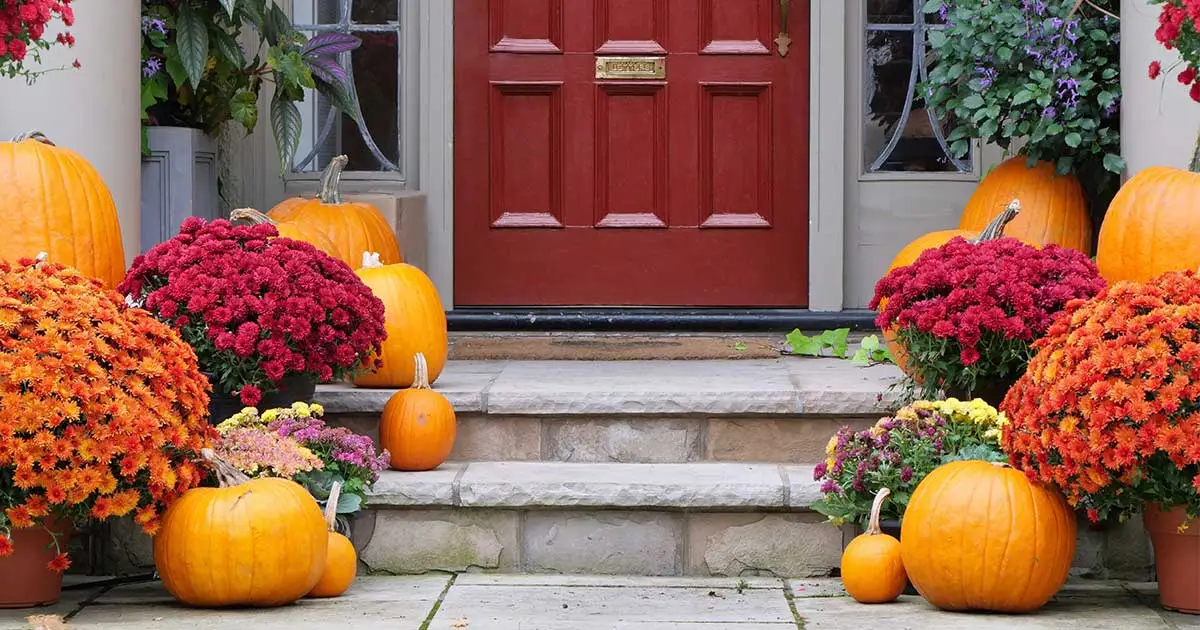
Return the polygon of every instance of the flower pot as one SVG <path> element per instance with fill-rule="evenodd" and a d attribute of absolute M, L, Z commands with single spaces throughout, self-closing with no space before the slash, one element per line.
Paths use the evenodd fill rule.
<path fill-rule="evenodd" d="M 12 555 L 0 557 L 0 609 L 28 608 L 56 604 L 59 599 L 62 587 L 62 574 L 48 568 L 48 564 L 56 558 L 58 552 L 51 535 L 42 525 L 30 528 L 12 530 L 11 535 L 14 551 Z M 60 542 L 65 542 L 60 534 Z"/>
<path fill-rule="evenodd" d="M 186 127 L 152 126 L 146 129 L 149 155 L 143 156 L 141 166 L 141 247 L 143 252 L 175 235 L 184 220 L 194 216 L 210 220 L 221 218 L 218 183 L 217 141 L 200 130 Z"/>
<path fill-rule="evenodd" d="M 981 399 L 992 406 L 998 408 L 1010 389 L 1015 383 L 1017 379 L 1009 379 L 996 378 L 992 379 L 977 380 L 975 389 L 969 393 L 959 388 L 948 388 L 943 391 L 948 398 L 952 397 L 961 400 Z"/>
<path fill-rule="evenodd" d="M 290 406 L 295 402 L 311 403 L 314 397 L 317 380 L 312 374 L 293 374 L 285 377 L 278 385 L 278 390 L 265 393 L 257 407 L 260 410 Z M 204 373 L 213 385 L 213 391 L 210 395 L 209 414 L 209 423 L 216 425 L 247 407 L 241 401 L 239 396 L 226 394 L 219 391 L 211 373 Z"/>
<path fill-rule="evenodd" d="M 895 538 L 900 541 L 901 527 L 901 521 L 897 520 L 885 520 L 881 519 L 879 525 L 882 532 Z M 848 537 L 843 536 L 843 550 L 854 537 L 862 534 L 865 529 L 857 523 L 852 524 L 852 534 Z M 906 581 L 906 585 L 903 594 L 908 595 L 920 595 L 911 583 Z"/>
<path fill-rule="evenodd" d="M 1185 521 L 1185 507 L 1177 506 L 1165 511 L 1157 504 L 1147 504 L 1143 515 L 1144 525 L 1152 541 L 1159 586 L 1160 602 L 1164 608 L 1190 614 L 1200 614 L 1200 520 L 1191 522 L 1188 528 L 1181 533 L 1178 528 Z"/>

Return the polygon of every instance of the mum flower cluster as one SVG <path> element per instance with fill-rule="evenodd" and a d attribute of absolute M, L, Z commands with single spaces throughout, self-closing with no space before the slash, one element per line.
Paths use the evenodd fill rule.
<path fill-rule="evenodd" d="M 1191 272 L 1170 272 L 1146 283 L 1119 282 L 1090 300 L 1074 300 L 1035 347 L 1036 352 L 1025 375 L 1011 388 L 1001 407 L 1012 419 L 1001 440 L 1013 466 L 1025 471 L 1032 480 L 1056 484 L 1072 505 L 1085 507 L 1092 521 L 1138 512 L 1146 502 L 1187 506 L 1190 516 L 1200 516 L 1200 278 Z"/>
<path fill-rule="evenodd" d="M 903 513 L 913 490 L 936 466 L 958 459 L 1004 460 L 999 448 L 1000 431 L 1007 423 L 1005 416 L 982 400 L 961 401 L 952 398 L 938 401 L 920 400 L 897 411 L 894 416 L 882 418 L 872 427 L 860 431 L 846 425 L 831 438 L 826 448 L 827 459 L 814 468 L 814 479 L 822 482 L 821 490 L 825 497 L 813 505 L 814 510 L 827 516 L 836 525 L 852 520 L 865 527 L 874 496 L 884 486 L 891 490 L 892 500 L 883 509 L 882 518 L 898 519 Z"/>
<path fill-rule="evenodd" d="M 142 310 L 128 308 L 121 296 L 73 270 L 57 264 L 25 259 L 15 264 L 0 262 L 0 432 L 0 556 L 12 553 L 11 530 L 54 522 L 68 524 L 131 514 L 147 533 L 155 533 L 168 503 L 202 481 L 206 473 L 194 462 L 212 434 L 205 418 L 209 385 L 197 368 L 195 352 L 169 327 Z M 51 568 L 64 571 L 70 562 L 60 554 Z"/>
<path fill-rule="evenodd" d="M 293 438 L 282 436 L 272 432 L 253 428 L 235 428 L 222 433 L 215 449 L 217 456 L 251 477 L 277 477 L 292 479 L 301 473 L 322 468 L 322 462 L 320 458 Z"/>
<path fill-rule="evenodd" d="M 118 289 L 165 321 L 171 322 L 196 350 L 202 370 L 214 375 L 214 386 L 224 393 L 239 394 L 243 404 L 254 406 L 288 374 L 310 374 L 322 381 L 340 380 L 356 373 L 369 363 L 375 368 L 384 337 L 384 305 L 346 264 L 303 242 L 279 237 L 274 225 L 235 226 L 225 219 L 209 223 L 193 217 L 184 222 L 178 235 L 137 257 Z"/>
<path fill-rule="evenodd" d="M 912 265 L 893 269 L 878 282 L 870 307 L 877 308 L 886 300 L 875 322 L 882 328 L 896 327 L 898 340 L 908 353 L 908 364 L 924 384 L 926 397 L 932 397 L 938 387 L 960 391 L 974 391 L 977 380 L 1015 378 L 1023 372 L 1032 352 L 1029 345 L 1043 333 L 1069 300 L 1093 296 L 1106 285 L 1093 261 L 1080 252 L 1051 244 L 1040 249 L 1008 237 L 973 243 L 958 236 L 942 246 L 924 251 Z"/>
<path fill-rule="evenodd" d="M 60 18 L 66 27 L 74 25 L 74 14 L 70 4 L 73 0 L 8 0 L 0 4 L 0 75 L 11 77 L 24 76 L 31 79 L 39 73 L 24 68 L 25 59 L 32 54 L 33 58 L 40 61 L 40 51 L 51 48 L 51 41 L 43 38 L 48 24 L 53 18 Z M 53 42 L 60 45 L 73 46 L 75 42 L 74 36 L 67 30 L 56 34 Z M 78 60 L 73 64 L 78 68 Z"/>
<path fill-rule="evenodd" d="M 264 432 L 274 439 L 292 441 L 314 456 L 319 464 L 290 476 L 307 487 L 324 500 L 333 481 L 342 482 L 344 501 L 340 513 L 356 511 L 366 497 L 366 492 L 378 479 L 380 472 L 388 467 L 390 456 L 386 449 L 377 453 L 373 440 L 343 427 L 330 427 L 323 420 L 324 409 L 321 405 L 296 402 L 289 408 L 268 409 L 259 414 L 256 408 L 246 408 L 220 424 L 216 430 L 227 436 L 243 432 Z"/>
<path fill-rule="evenodd" d="M 1149 0 L 1150 4 L 1162 5 L 1159 17 L 1159 25 L 1155 33 L 1156 39 L 1168 50 L 1177 50 L 1184 66 L 1177 76 L 1178 81 L 1189 88 L 1190 97 L 1194 100 L 1200 102 L 1200 30 L 1200 0 Z M 1148 73 L 1151 79 L 1157 79 L 1163 72 L 1161 61 L 1156 60 L 1151 62 Z"/>

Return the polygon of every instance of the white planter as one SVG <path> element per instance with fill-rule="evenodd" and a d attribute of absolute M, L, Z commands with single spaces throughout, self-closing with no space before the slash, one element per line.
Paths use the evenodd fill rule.
<path fill-rule="evenodd" d="M 150 155 L 142 158 L 141 199 L 141 252 L 176 235 L 180 226 L 187 217 L 195 216 L 210 220 L 220 217 L 217 177 L 217 142 L 199 130 L 180 127 L 151 127 L 147 130 Z"/>

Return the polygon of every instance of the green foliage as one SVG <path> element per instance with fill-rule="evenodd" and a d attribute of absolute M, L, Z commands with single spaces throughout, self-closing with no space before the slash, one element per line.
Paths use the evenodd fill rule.
<path fill-rule="evenodd" d="M 920 379 L 919 396 L 926 399 L 937 398 L 942 390 L 960 392 L 977 392 L 986 381 L 1014 381 L 1023 374 L 1033 354 L 1029 341 L 1007 338 L 1000 332 L 984 331 L 977 346 L 979 354 L 987 359 L 964 365 L 961 357 L 962 347 L 954 337 L 939 337 L 912 327 L 897 330 L 897 339 L 908 355 L 907 366 Z"/>
<path fill-rule="evenodd" d="M 289 171 L 298 147 L 301 131 L 300 114 L 295 102 L 303 100 L 307 90 L 315 90 L 330 99 L 344 114 L 361 123 L 361 117 L 350 76 L 337 61 L 338 55 L 356 49 L 361 42 L 352 35 L 325 32 L 310 39 L 293 29 L 291 21 L 274 0 L 142 0 L 142 104 L 144 125 L 180 126 L 200 129 L 213 136 L 230 120 L 252 133 L 258 122 L 258 97 L 264 81 L 270 80 L 275 87 L 270 107 L 271 129 L 281 157 L 281 172 Z M 238 39 L 250 28 L 259 36 L 259 49 L 248 59 Z"/>
<path fill-rule="evenodd" d="M 927 79 L 918 88 L 926 97 L 926 104 L 940 117 L 956 121 L 947 139 L 957 157 L 965 156 L 974 137 L 1011 151 L 1018 140 L 1026 140 L 1020 151 L 1033 163 L 1040 159 L 1053 162 L 1060 173 L 1073 173 L 1083 180 L 1096 205 L 1115 191 L 1125 164 L 1120 154 L 1119 121 L 1120 75 L 1118 0 L 1029 0 L 1002 2 L 983 0 L 927 0 L 923 11 L 945 17 L 946 29 L 931 31 L 929 39 L 934 56 Z"/>
<path fill-rule="evenodd" d="M 827 348 L 831 350 L 833 356 L 840 358 L 846 358 L 848 351 L 848 342 L 849 328 L 842 328 L 834 330 L 827 330 L 815 336 L 809 336 L 797 329 L 787 335 L 786 340 L 791 349 L 792 354 L 817 357 L 824 356 L 823 352 Z"/>
<path fill-rule="evenodd" d="M 873 334 L 864 337 L 860 342 L 859 347 L 851 359 L 852 363 L 859 365 L 870 365 L 884 363 L 895 363 L 895 359 L 890 350 L 881 340 L 878 335 Z"/>

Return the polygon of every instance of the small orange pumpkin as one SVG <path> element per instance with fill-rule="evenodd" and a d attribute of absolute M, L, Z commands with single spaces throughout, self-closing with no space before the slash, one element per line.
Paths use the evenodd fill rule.
<path fill-rule="evenodd" d="M 380 357 L 383 365 L 373 372 L 360 375 L 353 380 L 358 387 L 410 387 L 415 379 L 414 363 L 408 358 L 419 352 L 427 359 L 429 385 L 434 384 L 444 368 L 448 353 L 447 317 L 436 288 L 431 279 L 417 267 L 404 263 L 383 265 L 377 254 L 364 254 L 361 267 L 355 272 L 359 277 L 384 304 L 387 339 L 383 342 Z"/>
<path fill-rule="evenodd" d="M 311 598 L 328 598 L 341 596 L 352 585 L 357 573 L 357 554 L 352 542 L 344 535 L 336 531 L 336 510 L 342 487 L 341 482 L 334 482 L 325 509 L 325 521 L 329 530 L 328 539 L 329 543 L 324 571 L 321 577 L 307 596 Z"/>
<path fill-rule="evenodd" d="M 12 262 L 22 258 L 34 258 L 41 252 L 47 252 L 49 259 L 79 270 L 83 275 L 100 279 L 107 288 L 115 289 L 125 275 L 125 257 L 117 211 L 111 192 L 97 170 L 77 152 L 56 145 L 40 132 L 29 132 L 6 142 L 0 142 L 0 183 L 4 192 L 0 197 L 0 221 L 6 233 L 0 240 L 0 259 Z"/>
<path fill-rule="evenodd" d="M 938 231 L 922 235 L 903 248 L 894 258 L 889 267 L 888 271 L 913 264 L 925 250 L 939 247 L 960 236 L 977 243 L 998 238 L 1005 235 L 1006 226 L 1018 216 L 1022 209 L 1022 203 L 1016 199 L 1011 199 L 1009 204 L 981 231 L 959 229 Z M 906 374 L 910 373 L 907 366 L 906 353 L 896 336 L 895 327 L 889 327 L 883 330 L 883 338 L 897 365 Z M 887 302 L 886 298 L 881 300 L 878 308 L 881 312 L 885 307 Z"/>
<path fill-rule="evenodd" d="M 907 584 L 907 578 L 901 556 L 900 542 L 890 535 L 882 533 L 879 523 L 880 512 L 883 502 L 890 493 L 889 488 L 882 488 L 876 495 L 871 509 L 868 527 L 864 533 L 854 538 L 844 549 L 841 560 L 841 572 L 843 584 L 847 592 L 858 602 L 868 604 L 892 602 L 902 594 Z"/>
<path fill-rule="evenodd" d="M 344 201 L 339 190 L 341 174 L 349 159 L 345 155 L 334 157 L 323 174 L 320 193 L 314 199 L 296 198 L 285 200 L 271 209 L 268 214 L 277 224 L 296 223 L 303 225 L 303 233 L 320 232 L 332 243 L 335 251 L 329 253 L 356 269 L 360 266 L 364 252 L 378 252 L 385 265 L 403 262 L 398 240 L 392 227 L 376 207 L 366 203 Z"/>
<path fill-rule="evenodd" d="M 456 436 L 456 416 L 452 405 L 446 397 L 430 388 L 426 360 L 420 352 L 415 354 L 415 380 L 412 388 L 399 390 L 391 396 L 384 408 L 380 425 L 380 442 L 390 452 L 390 468 L 405 471 L 423 471 L 435 469 L 444 462 L 453 448 Z"/>
<path fill-rule="evenodd" d="M 1031 482 L 1025 474 L 1004 464 L 976 460 L 950 462 L 935 469 L 920 482 L 910 498 L 901 525 L 901 556 L 910 581 L 918 592 L 935 607 L 953 611 L 977 610 L 1008 613 L 1033 612 L 1047 603 L 1067 579 L 1076 547 L 1076 517 L 1060 493 Z"/>
<path fill-rule="evenodd" d="M 308 225 L 292 222 L 277 223 L 268 216 L 253 208 L 239 208 L 232 211 L 230 217 L 233 222 L 244 221 L 254 224 L 272 223 L 276 228 L 280 237 L 288 238 L 299 241 L 307 242 L 323 252 L 337 258 L 336 249 L 333 244 L 322 232 L 312 229 Z"/>
<path fill-rule="evenodd" d="M 1040 247 L 1052 243 L 1091 255 L 1093 231 L 1085 193 L 1079 180 L 1073 174 L 1059 175 L 1051 162 L 1039 161 L 1034 168 L 1028 168 L 1026 156 L 1015 156 L 1001 163 L 985 176 L 966 203 L 958 229 L 982 230 L 1003 206 L 1015 198 L 1021 200 L 1022 212 L 1005 228 L 1005 234 Z"/>
<path fill-rule="evenodd" d="M 1167 271 L 1196 270 L 1200 265 L 1200 213 L 1195 212 L 1200 200 L 1200 173 L 1162 166 L 1154 166 L 1137 173 L 1122 186 L 1110 204 L 1099 231 L 1096 262 L 1102 277 L 1111 284 L 1124 280 L 1145 282 Z"/>

